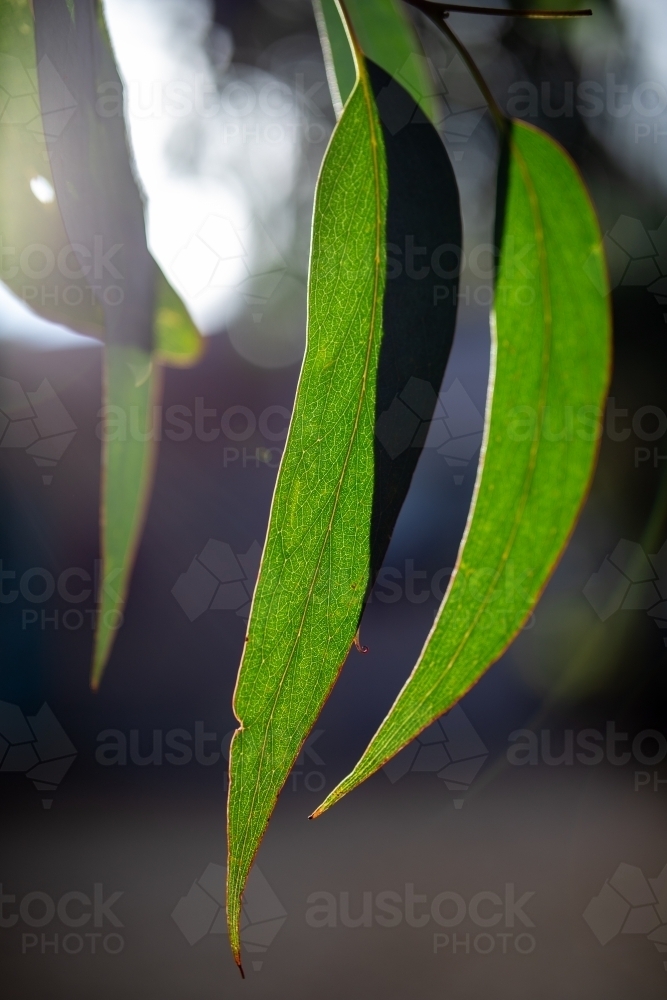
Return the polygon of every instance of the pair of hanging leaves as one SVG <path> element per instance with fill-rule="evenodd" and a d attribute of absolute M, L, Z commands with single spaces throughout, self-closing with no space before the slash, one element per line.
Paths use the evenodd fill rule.
<path fill-rule="evenodd" d="M 393 0 L 347 0 L 350 22 L 335 0 L 322 0 L 318 15 L 335 96 L 345 103 L 325 157 L 317 185 L 310 270 L 307 349 L 276 491 L 233 705 L 240 724 L 231 745 L 228 815 L 228 924 L 233 953 L 240 966 L 239 918 L 243 888 L 278 795 L 342 667 L 357 632 L 364 603 L 380 567 L 420 452 L 410 448 L 392 460 L 375 436 L 378 418 L 413 377 L 440 386 L 453 338 L 457 279 L 449 278 L 446 296 L 434 296 L 432 267 L 425 278 L 390 277 L 386 255 L 392 244 L 425 248 L 462 247 L 457 187 L 446 152 L 427 116 L 430 111 L 416 39 Z M 358 764 L 312 815 L 317 816 L 373 773 L 460 698 L 508 646 L 535 605 L 571 533 L 593 472 L 598 437 L 597 423 L 609 378 L 610 336 L 606 271 L 596 217 L 576 168 L 564 151 L 544 133 L 518 122 L 506 123 L 498 190 L 497 225 L 499 246 L 485 430 L 471 509 L 448 590 L 416 666 Z M 589 433 L 568 433 L 572 414 L 588 421 Z M 363 55 L 355 32 L 365 33 L 363 49 L 390 70 L 391 77 Z M 435 393 L 419 400 L 423 420 L 430 420 Z M 525 420 L 525 433 L 510 433 L 518 414 Z"/>
<path fill-rule="evenodd" d="M 160 363 L 191 364 L 201 353 L 201 339 L 184 306 L 152 258 L 146 243 L 143 202 L 132 169 L 122 111 L 122 90 L 99 1 L 86 0 L 10 0 L 0 10 L 0 86 L 5 98 L 0 112 L 0 236 L 21 264 L 2 271 L 0 278 L 33 309 L 46 318 L 104 340 L 104 411 L 124 418 L 124 424 L 110 432 L 103 420 L 101 503 L 102 582 L 92 669 L 92 686 L 98 686 L 120 621 L 149 495 L 155 448 L 151 432 L 152 411 L 160 396 Z M 53 191 L 55 199 L 34 197 L 31 185 L 38 192 Z"/>

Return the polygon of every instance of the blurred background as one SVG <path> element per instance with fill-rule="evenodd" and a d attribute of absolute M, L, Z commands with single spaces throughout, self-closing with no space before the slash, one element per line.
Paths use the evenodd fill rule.
<path fill-rule="evenodd" d="M 305 340 L 305 298 L 313 191 L 334 118 L 311 0 L 105 0 L 105 10 L 125 89 L 125 103 L 136 167 L 145 192 L 150 247 L 208 338 L 205 356 L 193 370 L 166 370 L 155 487 L 122 627 L 100 693 L 88 691 L 98 554 L 101 358 L 99 344 L 38 319 L 0 284 L 0 701 L 0 784 L 5 805 L 0 832 L 0 951 L 7 998 L 65 998 L 274 996 L 435 997 L 658 998 L 667 982 L 666 709 L 667 650 L 667 178 L 667 11 L 658 0 L 597 1 L 592 18 L 566 24 L 453 14 L 450 25 L 469 46 L 502 108 L 557 137 L 581 168 L 599 214 L 612 278 L 615 360 L 597 472 L 583 515 L 555 576 L 520 637 L 457 707 L 399 758 L 315 824 L 305 818 L 358 758 L 415 661 L 452 571 L 472 492 L 482 428 L 488 366 L 496 139 L 481 97 L 452 48 L 415 13 L 439 98 L 440 129 L 461 188 L 466 243 L 456 340 L 427 443 L 361 631 L 369 655 L 353 653 L 280 799 L 247 895 L 243 936 L 247 981 L 237 977 L 221 923 L 227 749 L 233 722 L 230 704 L 256 571 Z M 58 460 L 41 463 L 15 429 L 20 420 L 33 420 L 39 440 L 62 434 Z"/>

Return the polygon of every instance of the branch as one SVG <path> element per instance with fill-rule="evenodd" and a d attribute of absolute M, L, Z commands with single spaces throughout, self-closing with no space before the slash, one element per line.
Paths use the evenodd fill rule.
<path fill-rule="evenodd" d="M 490 111 L 501 134 L 506 132 L 509 120 L 498 104 L 474 60 L 459 38 L 453 32 L 447 22 L 450 13 L 466 13 L 546 19 L 588 16 L 592 15 L 592 10 L 588 9 L 575 11 L 517 10 L 498 8 L 490 8 L 435 2 L 431 0 L 405 0 L 408 4 L 421 12 L 445 34 L 456 47 L 476 82 L 489 107 Z"/>
<path fill-rule="evenodd" d="M 463 13 L 533 19 L 560 19 L 589 16 L 593 13 L 591 9 L 571 10 L 521 10 L 501 8 L 493 8 L 445 3 L 438 3 L 431 0 L 407 0 L 405 1 L 431 17 L 432 13 L 444 20 L 452 13 Z"/>

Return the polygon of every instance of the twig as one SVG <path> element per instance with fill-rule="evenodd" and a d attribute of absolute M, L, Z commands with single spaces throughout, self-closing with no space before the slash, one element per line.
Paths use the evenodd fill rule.
<path fill-rule="evenodd" d="M 502 135 L 506 132 L 509 121 L 499 105 L 471 55 L 446 22 L 447 14 L 442 5 L 424 0 L 407 0 L 408 3 L 418 9 L 447 36 L 457 49 L 467 66 L 486 102 L 497 127 Z"/>
<path fill-rule="evenodd" d="M 429 8 L 440 15 L 443 19 L 448 17 L 450 13 L 463 13 L 533 19 L 561 19 L 586 16 L 592 16 L 592 9 L 570 10 L 542 10 L 538 9 L 524 10 L 501 8 L 490 8 L 486 7 L 434 2 L 430 0 L 405 0 L 410 4 L 420 9 L 427 14 Z"/>

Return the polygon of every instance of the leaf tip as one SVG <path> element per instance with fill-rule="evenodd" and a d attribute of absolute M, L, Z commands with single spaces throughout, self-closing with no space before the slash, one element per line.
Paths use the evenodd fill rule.
<path fill-rule="evenodd" d="M 90 689 L 94 692 L 98 691 L 104 674 L 111 651 L 109 646 L 102 643 L 99 634 L 96 634 L 95 641 L 95 648 L 93 654 L 90 676 Z"/>
<path fill-rule="evenodd" d="M 314 811 L 313 813 L 309 815 L 308 819 L 313 820 L 319 818 L 324 812 L 328 811 L 329 807 L 333 804 L 333 802 L 330 795 Z"/>
<path fill-rule="evenodd" d="M 104 663 L 99 662 L 96 656 L 95 657 L 91 668 L 89 685 L 92 692 L 98 692 L 104 671 Z"/>

